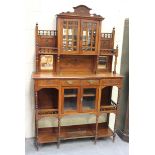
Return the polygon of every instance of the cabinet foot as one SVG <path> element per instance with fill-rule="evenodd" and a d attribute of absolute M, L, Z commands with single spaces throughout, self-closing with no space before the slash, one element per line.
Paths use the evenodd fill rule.
<path fill-rule="evenodd" d="M 58 140 L 57 145 L 58 150 L 60 146 L 60 140 Z"/>
<path fill-rule="evenodd" d="M 39 144 L 36 140 L 35 143 L 34 142 L 36 150 L 38 151 L 39 149 Z"/>
<path fill-rule="evenodd" d="M 113 142 L 115 142 L 116 133 L 114 133 L 113 136 Z"/>
<path fill-rule="evenodd" d="M 96 136 L 95 139 L 94 143 L 96 146 L 97 140 Z"/>

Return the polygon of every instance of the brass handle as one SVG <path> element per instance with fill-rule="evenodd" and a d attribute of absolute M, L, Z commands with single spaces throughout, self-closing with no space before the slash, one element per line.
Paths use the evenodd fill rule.
<path fill-rule="evenodd" d="M 71 81 L 67 81 L 68 84 L 73 84 L 73 82 Z"/>
<path fill-rule="evenodd" d="M 92 84 L 94 83 L 94 80 L 88 80 L 89 83 Z"/>

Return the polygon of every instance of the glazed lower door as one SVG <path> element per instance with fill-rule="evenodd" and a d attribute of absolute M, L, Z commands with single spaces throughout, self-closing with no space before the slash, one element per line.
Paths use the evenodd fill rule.
<path fill-rule="evenodd" d="M 62 88 L 62 93 L 63 91 L 62 98 L 62 113 L 67 113 L 78 112 L 79 110 L 78 111 L 79 107 L 78 105 L 79 101 L 78 103 L 79 99 L 79 90 L 81 89 L 77 88 L 66 87 Z"/>
<path fill-rule="evenodd" d="M 89 112 L 93 111 L 92 112 L 96 110 L 97 106 L 97 99 L 98 89 L 96 88 L 82 88 L 81 99 L 81 106 L 82 112 Z"/>

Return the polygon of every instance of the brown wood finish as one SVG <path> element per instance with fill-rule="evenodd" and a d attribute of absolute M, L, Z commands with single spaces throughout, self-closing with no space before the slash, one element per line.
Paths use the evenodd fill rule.
<path fill-rule="evenodd" d="M 112 88 L 113 86 L 117 86 L 120 90 L 122 86 L 122 82 L 123 76 L 116 74 L 116 69 L 118 53 L 118 46 L 115 50 L 114 45 L 115 28 L 114 27 L 111 33 L 101 33 L 101 26 L 103 17 L 95 14 L 91 15 L 90 12 L 91 9 L 84 5 L 80 5 L 74 8 L 74 12 L 63 12 L 57 15 L 57 21 L 56 30 L 38 30 L 38 24 L 36 24 L 35 35 L 36 68 L 36 72 L 31 76 L 34 80 L 35 104 L 35 124 L 36 146 L 43 143 L 57 142 L 59 148 L 61 139 L 62 140 L 82 138 L 93 137 L 96 143 L 98 138 L 111 136 L 115 137 L 117 125 L 117 117 L 119 114 L 118 104 L 111 100 Z M 91 124 L 64 126 L 63 127 L 61 122 L 63 117 L 67 115 L 79 115 L 81 114 L 91 114 L 96 116 L 96 122 Z M 38 125 L 39 120 L 48 117 L 57 117 L 57 127 L 40 128 Z M 110 112 L 116 114 L 115 129 L 111 130 L 108 125 Z M 99 68 L 99 56 L 107 56 L 107 62 L 101 61 L 101 66 L 105 63 L 106 68 Z M 107 120 L 103 123 L 99 123 L 99 118 L 103 113 L 107 114 Z M 48 55 L 54 56 L 53 57 L 52 63 L 46 59 Z M 114 71 L 112 71 L 112 67 L 113 57 L 114 59 Z M 47 69 L 41 69 L 41 64 Z M 52 65 L 53 65 L 52 70 L 47 68 Z M 40 57 L 43 56 L 43 61 Z"/>

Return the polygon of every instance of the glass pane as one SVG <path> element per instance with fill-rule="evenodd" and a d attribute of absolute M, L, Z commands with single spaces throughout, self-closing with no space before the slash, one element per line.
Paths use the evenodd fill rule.
<path fill-rule="evenodd" d="M 78 109 L 77 108 L 77 98 L 78 90 L 76 89 L 65 89 L 64 92 L 64 111 L 69 111 Z"/>
<path fill-rule="evenodd" d="M 96 33 L 96 28 L 97 24 L 96 23 L 88 22 L 82 22 L 82 50 L 85 51 L 95 51 Z"/>
<path fill-rule="evenodd" d="M 95 109 L 96 95 L 96 88 L 85 88 L 83 91 L 83 98 L 82 102 L 83 108 L 82 106 L 83 110 L 91 110 Z"/>
<path fill-rule="evenodd" d="M 40 58 L 40 69 L 43 70 L 53 70 L 53 55 L 41 55 Z"/>
<path fill-rule="evenodd" d="M 63 25 L 63 51 L 77 51 L 77 43 L 78 27 L 78 21 L 70 21 L 64 20 Z"/>
<path fill-rule="evenodd" d="M 106 69 L 107 67 L 107 57 L 105 56 L 99 56 L 99 58 L 98 69 Z"/>

